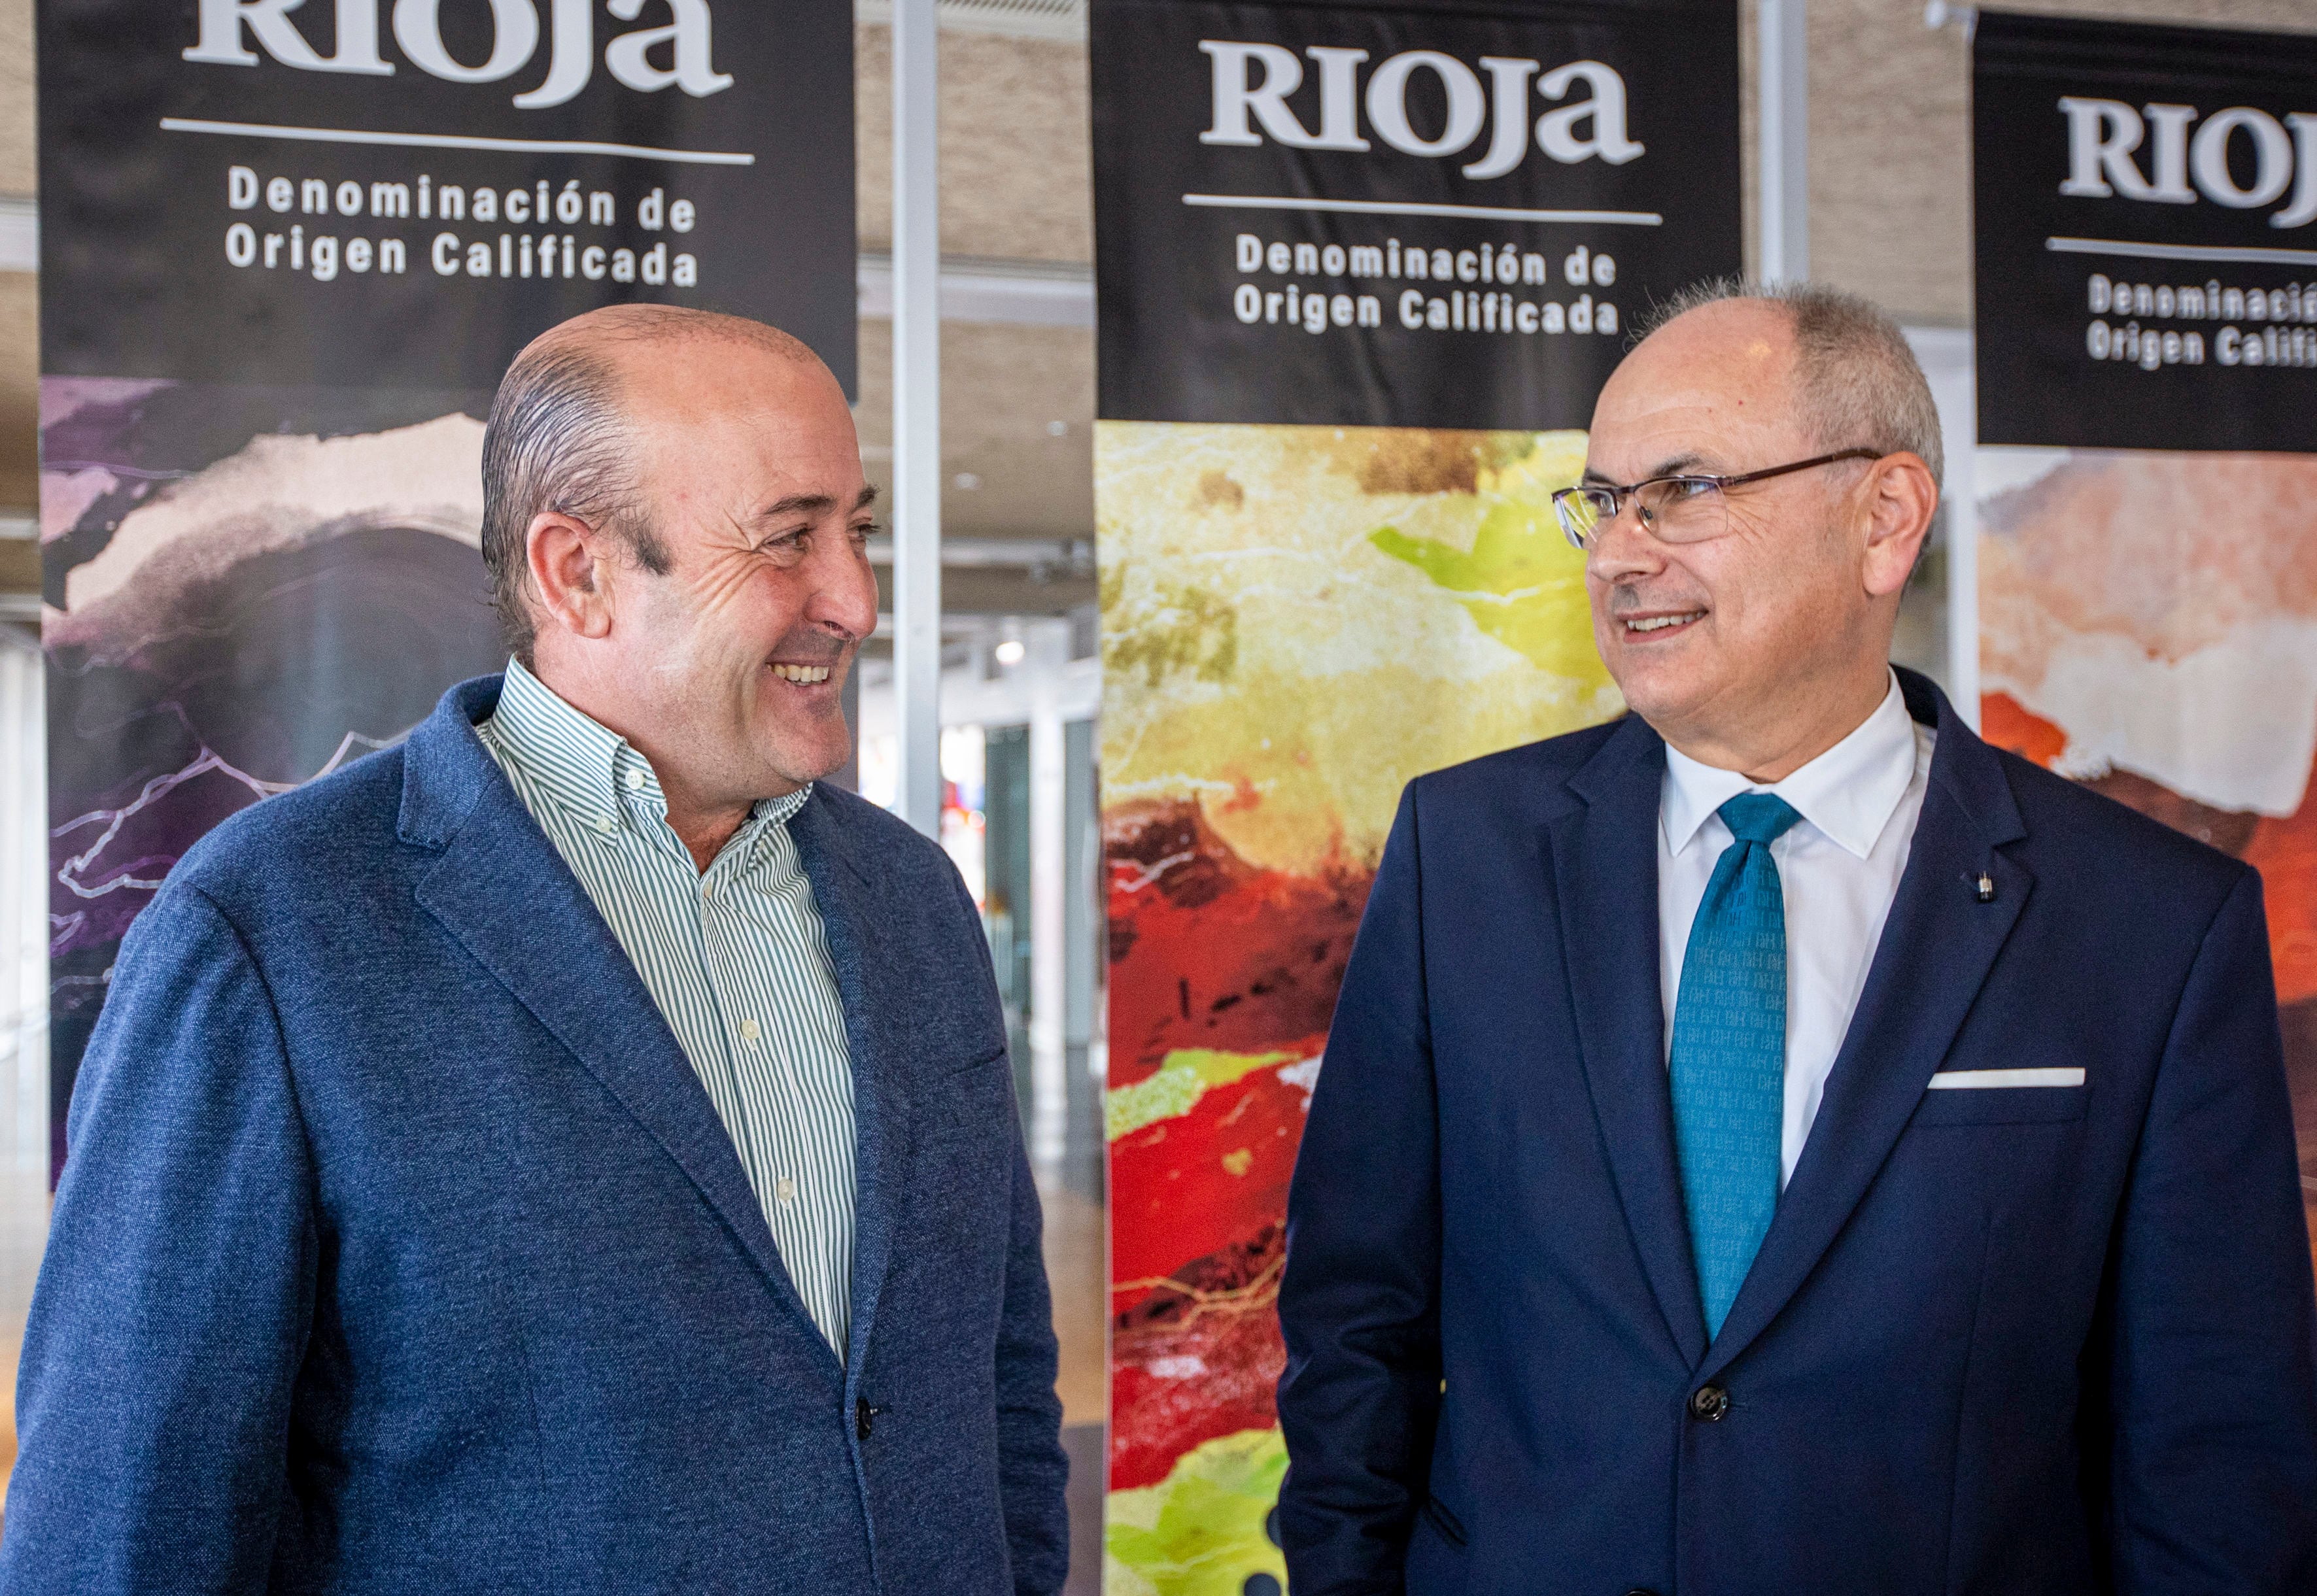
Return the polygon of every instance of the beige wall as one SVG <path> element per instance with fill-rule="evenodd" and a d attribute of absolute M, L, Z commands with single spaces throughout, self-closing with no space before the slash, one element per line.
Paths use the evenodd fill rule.
<path fill-rule="evenodd" d="M 950 323 L 944 327 L 941 350 L 944 405 L 943 527 L 945 536 L 1065 540 L 1090 536 L 1094 522 L 1090 441 L 1094 403 L 1094 355 L 1092 333 L 1081 329 Z M 859 343 L 860 387 L 856 411 L 868 477 L 881 488 L 890 487 L 890 323 L 863 321 Z"/>
<path fill-rule="evenodd" d="M 33 0 L 0 0 L 0 194 L 30 195 L 36 188 L 34 145 L 35 114 L 32 65 Z"/>
<path fill-rule="evenodd" d="M 37 498 L 37 413 L 38 330 L 36 282 L 30 273 L 0 272 L 0 513 L 28 508 Z M 32 67 L 33 0 L 0 0 L 0 196 L 31 196 L 36 190 L 35 120 Z"/>
<path fill-rule="evenodd" d="M 941 39 L 941 245 L 944 255 L 1072 263 L 1092 259 L 1091 155 L 1086 53 L 1082 45 L 1049 40 L 948 31 Z M 1090 439 L 1095 368 L 1092 334 L 1079 329 L 952 323 L 942 337 L 944 531 L 946 537 L 1069 539 L 1092 535 L 1093 497 Z M 857 230 L 863 251 L 890 249 L 891 121 L 890 29 L 881 25 L 856 28 Z M 858 419 L 872 481 L 890 482 L 891 325 L 880 319 L 861 325 Z M 984 593 L 978 601 L 969 575 L 953 571 L 944 578 L 945 608 L 1047 611 L 1080 597 L 1075 588 Z"/>
<path fill-rule="evenodd" d="M 37 501 L 37 383 L 39 339 L 37 280 L 32 273 L 0 272 L 0 513 L 28 511 Z"/>
<path fill-rule="evenodd" d="M 951 32 L 943 36 L 939 60 L 942 207 L 941 245 L 944 254 L 1053 262 L 1087 262 L 1092 254 L 1091 164 L 1087 61 L 1083 46 L 1045 40 Z M 883 251 L 890 246 L 891 118 L 890 31 L 881 25 L 856 28 L 856 105 L 858 230 L 863 249 Z"/>

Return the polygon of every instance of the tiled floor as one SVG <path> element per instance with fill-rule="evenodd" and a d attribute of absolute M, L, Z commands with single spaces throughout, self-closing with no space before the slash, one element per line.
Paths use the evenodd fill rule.
<path fill-rule="evenodd" d="M 1065 1148 L 1060 1163 L 1040 1172 L 1045 1217 L 1045 1249 L 1060 1357 L 1057 1387 L 1064 1406 L 1064 1444 L 1070 1459 L 1071 1571 L 1064 1596 L 1093 1596 L 1101 1589 L 1101 1547 L 1105 1464 L 1107 1285 L 1105 1200 L 1106 1143 L 1102 1134 L 1101 1084 L 1089 1071 L 1085 1049 L 1072 1048 L 1069 1057 Z"/>
<path fill-rule="evenodd" d="M 1070 1464 L 1069 1506 L 1070 1520 L 1070 1568 L 1062 1596 L 1098 1596 L 1102 1584 L 1103 1474 L 1105 1464 L 1105 1428 L 1099 1423 L 1065 1426 L 1061 1439 Z"/>
<path fill-rule="evenodd" d="M 1055 1328 L 1060 1350 L 1058 1391 L 1063 1403 L 1065 1425 L 1102 1425 L 1106 1414 L 1105 1246 L 1105 1214 L 1100 1204 L 1067 1187 L 1047 1184 L 1042 1190 L 1045 1219 L 1044 1249 L 1052 1296 Z"/>

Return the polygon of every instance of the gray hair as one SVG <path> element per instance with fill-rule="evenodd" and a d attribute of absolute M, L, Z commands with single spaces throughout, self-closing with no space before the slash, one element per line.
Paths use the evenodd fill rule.
<path fill-rule="evenodd" d="M 672 553 L 648 517 L 636 438 L 624 406 L 615 351 L 621 344 L 704 338 L 747 344 L 793 359 L 814 360 L 809 349 L 788 334 L 745 318 L 674 307 L 626 304 L 597 310 L 541 336 L 516 357 L 497 389 L 487 424 L 482 451 L 483 516 L 481 547 L 492 598 L 510 651 L 529 668 L 536 633 L 527 557 L 527 531 L 541 513 L 560 513 L 615 538 L 643 569 L 661 576 L 672 570 Z"/>
<path fill-rule="evenodd" d="M 1778 306 L 1789 316 L 1798 352 L 1797 384 L 1803 414 L 1820 446 L 1829 450 L 1864 446 L 1886 453 L 1910 451 L 1923 459 L 1937 483 L 1943 480 L 1944 453 L 1939 419 L 1926 377 L 1896 322 L 1885 310 L 1863 297 L 1816 282 L 1757 282 L 1723 277 L 1688 287 L 1652 309 L 1639 329 L 1643 338 L 1689 310 L 1725 300 L 1758 300 Z"/>
<path fill-rule="evenodd" d="M 527 349 L 511 367 L 497 390 L 485 432 L 482 458 L 484 510 L 481 547 L 494 607 L 511 653 L 530 667 L 537 628 L 531 608 L 526 534 L 540 513 L 557 513 L 617 537 L 645 568 L 662 575 L 671 568 L 667 550 L 641 514 L 640 489 L 631 429 L 619 403 L 617 377 L 600 349 L 566 343 Z"/>

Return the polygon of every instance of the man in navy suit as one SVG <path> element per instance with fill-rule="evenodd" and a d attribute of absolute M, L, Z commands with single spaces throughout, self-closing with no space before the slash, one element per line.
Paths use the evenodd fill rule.
<path fill-rule="evenodd" d="M 848 755 L 838 692 L 875 615 L 867 486 L 843 392 L 810 351 L 760 324 L 660 308 L 620 307 L 553 328 L 520 356 L 502 386 L 484 441 L 485 560 L 514 646 L 505 674 L 457 686 L 406 744 L 234 817 L 185 857 L 128 937 L 71 1105 L 69 1153 L 25 1343 L 0 1592 L 1054 1592 L 1066 1572 L 1065 1474 L 1038 1201 L 1021 1146 L 999 1003 L 974 906 L 944 853 L 894 818 L 822 780 Z"/>
<path fill-rule="evenodd" d="M 1633 712 L 1617 722 L 1422 777 L 1404 795 L 1345 982 L 1290 1198 L 1280 1411 L 1291 1457 L 1278 1520 L 1296 1596 L 1364 1593 L 1830 1593 L 2306 1592 L 2317 1589 L 2317 1324 L 2258 876 L 2241 864 L 1983 744 L 1930 682 L 1886 663 L 1901 596 L 1933 519 L 1941 452 L 1929 392 L 1895 325 L 1871 305 L 1826 290 L 1699 291 L 1626 359 L 1599 397 L 1583 483 L 1556 501 L 1565 531 L 1585 551 L 1598 648 Z"/>

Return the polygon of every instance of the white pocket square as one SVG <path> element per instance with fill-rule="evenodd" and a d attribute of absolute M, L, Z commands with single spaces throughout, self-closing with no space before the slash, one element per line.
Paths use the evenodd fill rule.
<path fill-rule="evenodd" d="M 2003 1069 L 1943 1071 L 1929 1076 L 1928 1088 L 1954 1090 L 2059 1087 L 2080 1087 L 2085 1083 L 2086 1073 L 2082 1067 L 2033 1067 Z"/>

